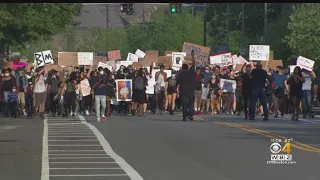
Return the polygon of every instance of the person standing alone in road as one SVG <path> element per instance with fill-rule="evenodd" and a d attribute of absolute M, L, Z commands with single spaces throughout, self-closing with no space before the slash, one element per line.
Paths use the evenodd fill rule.
<path fill-rule="evenodd" d="M 259 61 L 255 69 L 252 69 L 251 74 L 252 79 L 251 80 L 252 87 L 251 98 L 252 98 L 251 101 L 250 107 L 251 105 L 250 112 L 250 120 L 255 120 L 256 108 L 258 97 L 263 107 L 264 116 L 263 120 L 266 121 L 268 121 L 268 116 L 269 112 L 268 111 L 266 99 L 265 85 L 268 75 L 267 77 L 267 73 L 263 68 L 262 70 L 262 65 Z M 251 67 L 253 67 L 253 63 L 251 60 Z"/>
<path fill-rule="evenodd" d="M 191 53 L 192 61 L 192 65 L 188 71 L 188 65 L 183 63 L 182 67 L 182 71 L 179 75 L 177 80 L 178 88 L 178 92 L 177 96 L 180 97 L 182 105 L 183 113 L 183 121 L 186 121 L 186 118 L 190 119 L 188 120 L 193 120 L 194 107 L 195 91 L 196 84 L 197 82 L 195 69 L 195 65 L 194 50 L 192 50 Z"/>

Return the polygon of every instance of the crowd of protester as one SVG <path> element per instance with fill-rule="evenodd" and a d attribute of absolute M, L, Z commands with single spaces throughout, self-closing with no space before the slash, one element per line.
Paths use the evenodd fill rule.
<path fill-rule="evenodd" d="M 185 63 L 179 71 L 172 70 L 170 78 L 164 70 L 168 68 L 161 64 L 157 73 L 152 77 L 153 67 L 134 70 L 130 64 L 127 68 L 122 65 L 117 71 L 113 72 L 106 68 L 99 67 L 95 69 L 85 69 L 84 66 L 76 67 L 71 71 L 64 70 L 60 71 L 52 70 L 46 72 L 45 67 L 33 68 L 27 73 L 22 67 L 15 70 L 7 69 L 1 69 L 0 90 L 1 111 L 4 117 L 26 116 L 32 118 L 39 112 L 41 119 L 46 120 L 45 114 L 52 116 L 75 116 L 79 114 L 88 115 L 95 112 L 98 122 L 102 121 L 113 114 L 120 113 L 133 116 L 137 115 L 144 116 L 148 113 L 159 114 L 168 113 L 173 116 L 176 111 L 183 112 L 183 120 L 193 120 L 193 115 L 210 114 L 244 115 L 245 120 L 254 120 L 256 115 L 261 115 L 265 121 L 272 115 L 276 118 L 282 117 L 288 113 L 292 114 L 291 120 L 298 121 L 300 113 L 305 118 L 314 118 L 312 112 L 314 95 L 313 84 L 315 73 L 296 67 L 292 74 L 284 74 L 283 67 L 279 66 L 272 70 L 268 66 L 264 67 L 259 63 L 244 64 L 241 70 L 236 72 L 232 66 L 224 67 L 215 66 L 195 67 L 194 58 L 191 67 Z M 115 97 L 117 92 L 116 79 L 132 79 L 132 100 L 115 103 Z M 219 83 L 222 79 L 235 80 L 237 88 L 232 92 L 225 92 Z M 79 83 L 84 80 L 88 80 L 91 91 L 91 94 L 84 96 Z M 125 96 L 130 92 L 123 88 L 119 94 Z"/>

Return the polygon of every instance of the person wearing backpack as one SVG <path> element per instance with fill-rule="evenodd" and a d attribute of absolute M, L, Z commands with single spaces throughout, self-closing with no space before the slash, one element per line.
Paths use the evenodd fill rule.
<path fill-rule="evenodd" d="M 132 98 L 133 106 L 132 115 L 134 116 L 137 109 L 137 105 L 139 104 L 139 114 L 137 115 L 141 116 L 144 115 L 144 111 L 143 104 L 147 102 L 147 98 L 145 90 L 146 90 L 147 83 L 147 79 L 144 75 L 143 70 L 144 69 L 140 68 L 137 75 L 133 80 L 133 93 Z"/>

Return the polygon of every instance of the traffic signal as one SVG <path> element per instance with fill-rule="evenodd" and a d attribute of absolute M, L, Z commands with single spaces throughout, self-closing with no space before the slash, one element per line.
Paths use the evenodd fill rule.
<path fill-rule="evenodd" d="M 133 8 L 133 4 L 132 3 L 130 4 L 121 4 L 121 12 L 126 12 L 128 14 L 132 14 L 134 10 Z"/>
<path fill-rule="evenodd" d="M 182 4 L 180 3 L 170 3 L 170 7 L 171 13 L 177 13 L 181 12 L 181 10 Z"/>

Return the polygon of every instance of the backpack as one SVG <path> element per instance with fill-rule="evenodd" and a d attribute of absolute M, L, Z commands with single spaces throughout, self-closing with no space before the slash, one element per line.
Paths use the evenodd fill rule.
<path fill-rule="evenodd" d="M 134 83 L 135 87 L 135 90 L 144 90 L 145 86 L 144 85 L 144 81 L 143 77 L 136 77 L 134 81 L 135 85 Z"/>

